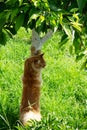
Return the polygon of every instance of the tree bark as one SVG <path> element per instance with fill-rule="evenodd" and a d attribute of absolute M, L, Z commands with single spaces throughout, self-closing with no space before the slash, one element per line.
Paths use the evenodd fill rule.
<path fill-rule="evenodd" d="M 43 45 L 50 37 L 52 37 L 53 31 L 52 30 L 50 30 L 45 34 L 45 36 L 42 37 L 41 39 L 38 33 L 36 32 L 36 30 L 34 29 L 32 30 L 32 42 L 31 42 L 31 48 L 34 48 L 34 53 L 37 54 L 38 51 L 41 50 L 42 47 Z M 33 53 L 31 52 L 31 53 Z M 31 50 L 32 51 L 32 50 Z"/>

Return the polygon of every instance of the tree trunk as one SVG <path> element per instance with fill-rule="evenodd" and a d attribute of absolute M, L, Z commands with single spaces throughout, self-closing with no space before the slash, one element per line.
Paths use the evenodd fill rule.
<path fill-rule="evenodd" d="M 39 35 L 35 30 L 34 28 L 32 31 L 32 36 L 31 49 L 31 55 L 32 55 L 36 54 L 34 55 L 38 54 L 39 51 L 41 51 L 41 49 L 44 43 L 51 37 L 53 33 L 52 30 L 50 30 L 46 33 L 48 34 L 45 34 L 45 37 L 44 35 L 41 39 Z M 32 50 L 32 48 L 33 48 L 33 49 Z"/>

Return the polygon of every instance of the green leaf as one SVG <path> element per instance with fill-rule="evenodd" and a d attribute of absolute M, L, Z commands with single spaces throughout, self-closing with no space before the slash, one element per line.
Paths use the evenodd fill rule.
<path fill-rule="evenodd" d="M 61 41 L 58 45 L 60 49 L 64 44 L 66 44 L 69 39 L 65 33 L 62 37 Z"/>
<path fill-rule="evenodd" d="M 30 30 L 31 29 L 35 28 L 36 22 L 34 19 L 29 23 Z"/>
<path fill-rule="evenodd" d="M 82 30 L 81 26 L 83 25 L 77 22 L 71 22 L 71 25 L 80 32 L 82 31 Z"/>
<path fill-rule="evenodd" d="M 75 53 L 78 54 L 80 53 L 81 49 L 81 41 L 78 33 L 75 33 L 75 37 L 73 41 L 73 44 L 75 48 Z"/>
<path fill-rule="evenodd" d="M 45 17 L 41 15 L 37 21 L 36 24 L 36 29 L 38 26 L 42 26 L 42 24 L 45 20 Z"/>
<path fill-rule="evenodd" d="M 5 6 L 6 8 L 5 2 L 0 2 L 0 14 L 3 10 L 4 12 Z"/>
<path fill-rule="evenodd" d="M 33 20 L 33 19 L 36 20 L 40 15 L 40 10 L 39 12 L 36 8 L 32 7 L 29 12 L 29 22 Z"/>
<path fill-rule="evenodd" d="M 17 18 L 16 20 L 15 29 L 17 32 L 19 28 L 23 25 L 24 21 L 25 14 L 24 16 L 24 14 L 20 14 Z"/>
<path fill-rule="evenodd" d="M 21 6 L 23 1 L 24 0 L 19 0 L 19 6 Z"/>
<path fill-rule="evenodd" d="M 76 55 L 76 61 L 79 62 L 77 61 L 82 60 L 83 57 L 84 59 L 85 55 L 82 51 L 80 54 Z"/>
<path fill-rule="evenodd" d="M 16 9 L 12 10 L 11 17 L 11 21 L 13 21 L 13 19 L 17 16 L 18 12 L 18 8 L 14 8 Z"/>
<path fill-rule="evenodd" d="M 41 26 L 38 25 L 38 28 L 37 26 L 36 30 L 38 33 L 42 32 L 46 32 L 47 30 L 46 21 L 44 20 L 41 24 Z"/>
<path fill-rule="evenodd" d="M 6 0 L 6 2 L 5 2 L 8 7 L 8 9 L 14 7 L 15 7 L 19 4 L 18 1 L 19 0 Z"/>
<path fill-rule="evenodd" d="M 30 21 L 33 19 L 35 19 L 36 20 L 39 16 L 39 14 L 33 14 L 30 18 L 29 22 Z"/>
<path fill-rule="evenodd" d="M 62 26 L 67 36 L 71 39 L 72 39 L 72 35 L 69 25 L 65 24 L 67 23 L 62 23 Z"/>
<path fill-rule="evenodd" d="M 20 8 L 20 12 L 22 10 L 25 14 L 28 10 L 31 11 L 29 10 L 33 7 L 28 3 L 23 3 L 21 7 Z M 31 12 L 27 12 L 29 13 Z M 19 10 L 18 9 L 18 11 L 19 11 Z"/>
<path fill-rule="evenodd" d="M 86 67 L 87 63 L 87 61 L 84 61 L 81 66 L 81 70 L 85 69 L 83 68 L 87 69 L 87 65 Z"/>
<path fill-rule="evenodd" d="M 40 18 L 39 18 L 36 23 L 36 28 L 41 25 L 41 21 Z"/>
<path fill-rule="evenodd" d="M 81 13 L 83 9 L 87 1 L 87 0 L 77 0 L 77 3 L 80 11 Z"/>
<path fill-rule="evenodd" d="M 5 23 L 6 19 L 3 17 L 1 18 L 0 19 L 0 30 L 1 30 Z"/>
<path fill-rule="evenodd" d="M 55 28 L 56 24 L 56 20 L 54 19 L 52 20 L 50 20 L 51 26 L 52 24 Z"/>
<path fill-rule="evenodd" d="M 10 9 L 9 11 L 6 11 L 4 12 L 6 20 L 8 21 L 11 14 L 11 13 Z"/>
<path fill-rule="evenodd" d="M 45 19 L 45 18 L 42 14 L 40 17 L 42 23 Z"/>
<path fill-rule="evenodd" d="M 77 61 L 81 60 L 84 56 L 83 52 L 82 54 L 80 54 L 76 56 L 76 61 Z"/>
<path fill-rule="evenodd" d="M 3 30 L 0 30 L 0 44 L 5 45 L 6 43 L 6 35 Z"/>
<path fill-rule="evenodd" d="M 54 11 L 58 11 L 57 2 L 58 1 L 53 0 L 55 1 L 49 0 L 48 0 L 50 8 L 50 9 Z"/>

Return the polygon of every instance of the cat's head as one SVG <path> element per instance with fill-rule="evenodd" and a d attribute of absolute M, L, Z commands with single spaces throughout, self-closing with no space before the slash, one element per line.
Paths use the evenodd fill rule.
<path fill-rule="evenodd" d="M 30 66 L 31 66 L 33 70 L 38 72 L 39 71 L 46 66 L 46 63 L 43 57 L 44 54 L 38 54 L 40 55 L 36 55 L 29 58 L 25 61 L 25 70 L 27 70 L 27 72 L 30 68 Z"/>
<path fill-rule="evenodd" d="M 43 57 L 44 54 L 39 54 L 41 55 L 38 55 L 31 57 L 32 68 L 35 70 L 37 70 L 37 71 L 45 67 L 46 65 L 46 63 Z"/>

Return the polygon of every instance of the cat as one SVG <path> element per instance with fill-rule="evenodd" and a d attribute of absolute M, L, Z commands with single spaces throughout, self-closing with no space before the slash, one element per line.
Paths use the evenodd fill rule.
<path fill-rule="evenodd" d="M 25 124 L 30 120 L 35 120 L 39 121 L 41 120 L 40 107 L 40 100 L 39 102 L 40 97 L 40 93 L 41 79 L 41 73 L 42 67 L 43 69 L 46 65 L 46 63 L 43 57 L 44 54 L 39 54 L 37 55 L 31 56 L 30 58 L 26 59 L 24 67 L 23 81 L 23 87 L 22 98 L 20 110 L 20 119 L 23 124 Z"/>

